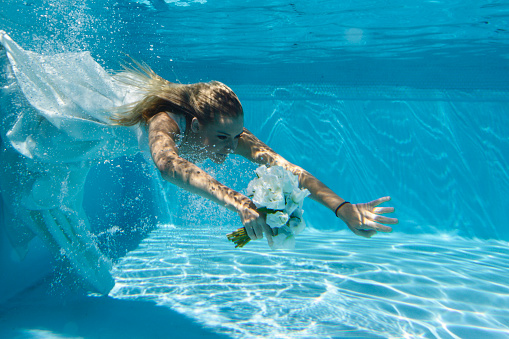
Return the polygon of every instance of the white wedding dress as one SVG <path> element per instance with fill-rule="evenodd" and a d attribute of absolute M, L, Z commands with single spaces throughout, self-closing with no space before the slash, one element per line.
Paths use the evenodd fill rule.
<path fill-rule="evenodd" d="M 2 143 L 0 149 L 0 189 L 3 200 L 6 231 L 13 246 L 22 258 L 26 252 L 30 241 L 35 236 L 41 237 L 53 250 L 66 256 L 76 270 L 98 292 L 105 294 L 113 287 L 114 282 L 109 272 L 112 264 L 99 250 L 91 235 L 87 218 L 82 207 L 83 188 L 89 168 L 100 161 L 126 155 L 133 155 L 147 147 L 146 133 L 140 126 L 128 127 L 112 125 L 109 119 L 111 109 L 141 99 L 141 93 L 134 88 L 118 81 L 93 60 L 88 52 L 59 54 L 47 56 L 24 50 L 4 32 L 0 30 L 0 134 Z"/>

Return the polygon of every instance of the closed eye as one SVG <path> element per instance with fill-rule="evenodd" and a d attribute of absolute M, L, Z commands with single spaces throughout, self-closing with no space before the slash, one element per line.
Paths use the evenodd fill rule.
<path fill-rule="evenodd" d="M 227 136 L 220 135 L 217 137 L 221 140 L 226 140 L 227 138 Z"/>

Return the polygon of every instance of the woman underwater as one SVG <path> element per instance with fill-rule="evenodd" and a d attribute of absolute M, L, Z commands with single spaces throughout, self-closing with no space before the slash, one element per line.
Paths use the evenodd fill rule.
<path fill-rule="evenodd" d="M 13 247 L 23 256 L 31 239 L 39 235 L 55 252 L 64 253 L 78 272 L 99 292 L 105 294 L 113 287 L 114 282 L 109 273 L 111 265 L 95 244 L 82 206 L 83 188 L 88 170 L 97 162 L 142 151 L 148 151 L 162 178 L 175 185 L 213 201 L 237 213 L 250 238 L 254 240 L 266 237 L 268 242 L 272 243 L 272 230 L 265 222 L 265 215 L 257 211 L 253 202 L 247 197 L 220 183 L 194 163 L 207 159 L 219 164 L 223 163 L 231 153 L 240 155 L 257 164 L 279 165 L 299 176 L 299 186 L 309 190 L 312 198 L 331 210 L 339 218 L 344 221 L 350 230 L 359 236 L 370 237 L 378 232 L 389 232 L 393 229 L 383 224 L 396 224 L 399 220 L 381 215 L 395 211 L 393 207 L 376 207 L 391 198 L 385 197 L 367 203 L 349 204 L 308 172 L 286 160 L 263 143 L 244 127 L 243 111 L 240 101 L 229 87 L 216 81 L 186 85 L 168 82 L 143 65 L 111 76 L 86 53 L 68 53 L 46 56 L 23 50 L 4 32 L 0 31 L 2 82 L 0 125 L 0 134 L 2 138 L 0 185 L 4 205 L 6 230 Z"/>

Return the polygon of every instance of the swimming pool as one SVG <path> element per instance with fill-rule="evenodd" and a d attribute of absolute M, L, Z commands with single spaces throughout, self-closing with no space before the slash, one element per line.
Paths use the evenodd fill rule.
<path fill-rule="evenodd" d="M 188 82 L 216 79 L 229 84 L 243 102 L 247 127 L 287 159 L 306 168 L 345 198 L 359 202 L 390 194 L 400 222 L 393 233 L 366 240 L 353 235 L 325 209 L 312 201 L 305 202 L 307 230 L 299 237 L 294 251 L 269 251 L 264 242 L 254 242 L 236 251 L 224 235 L 240 226 L 235 214 L 167 185 L 162 196 L 153 171 L 141 157 L 115 159 L 97 165 L 89 175 L 84 205 L 103 251 L 116 259 L 113 273 L 117 284 L 107 299 L 85 295 L 66 268 L 53 260 L 40 244 L 34 243 L 27 260 L 19 263 L 2 234 L 2 270 L 9 278 L 0 282 L 0 335 L 7 338 L 114 337 L 175 337 L 292 338 L 506 338 L 509 334 L 509 238 L 507 198 L 509 192 L 508 31 L 509 6 L 498 1 L 468 2 L 290 2 L 273 1 L 269 3 L 221 1 L 78 1 L 72 3 L 46 0 L 37 4 L 27 1 L 9 1 L 0 10 L 0 28 L 9 32 L 25 48 L 46 53 L 88 50 L 105 68 L 116 69 L 124 53 L 145 61 L 167 79 Z M 222 165 L 203 164 L 221 181 L 240 191 L 246 187 L 255 168 L 236 158 Z M 242 169 L 246 177 L 228 175 Z"/>

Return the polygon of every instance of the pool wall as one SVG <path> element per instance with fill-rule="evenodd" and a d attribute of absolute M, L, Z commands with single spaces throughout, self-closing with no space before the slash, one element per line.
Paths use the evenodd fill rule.
<path fill-rule="evenodd" d="M 351 87 L 316 84 L 287 86 L 240 86 L 235 89 L 243 101 L 247 119 L 246 126 L 287 159 L 309 170 L 345 199 L 356 202 L 364 202 L 386 195 L 392 196 L 400 222 L 394 231 L 408 233 L 451 233 L 467 237 L 509 239 L 507 196 L 509 189 L 508 161 L 509 157 L 509 108 L 506 91 L 426 89 L 398 87 Z M 329 211 L 316 207 L 311 201 L 306 208 L 306 217 L 311 225 L 320 229 L 343 227 Z"/>
<path fill-rule="evenodd" d="M 366 202 L 389 194 L 393 200 L 386 204 L 394 206 L 400 222 L 393 231 L 408 234 L 448 234 L 472 238 L 509 240 L 509 230 L 507 223 L 509 211 L 506 207 L 506 196 L 509 192 L 509 108 L 506 91 L 484 90 L 420 89 L 393 86 L 377 87 L 350 87 L 315 83 L 280 86 L 260 85 L 232 85 L 233 89 L 241 99 L 245 113 L 245 125 L 264 142 L 290 161 L 308 170 L 344 198 L 353 202 Z M 254 166 L 238 157 L 234 157 L 224 165 L 203 164 L 217 179 L 241 192 L 253 176 Z M 332 213 L 309 198 L 305 206 L 305 218 L 311 227 L 321 230 L 333 230 L 345 227 Z M 171 208 L 171 214 L 183 218 L 196 212 L 182 207 L 178 209 Z M 166 199 L 173 195 L 174 204 L 184 201 L 181 190 L 165 192 Z M 136 183 L 136 171 L 130 170 L 131 179 L 125 180 Z M 209 208 L 221 213 L 221 207 L 210 204 Z M 110 185 L 121 187 L 113 177 Z M 231 218 L 229 222 L 240 225 L 236 218 Z M 105 195 L 99 199 L 111 199 L 111 195 Z M 186 195 L 186 203 L 193 199 Z"/>
<path fill-rule="evenodd" d="M 509 190 L 508 164 L 509 136 L 509 116 L 506 92 L 414 89 L 397 87 L 380 87 L 360 88 L 313 84 L 294 84 L 286 86 L 237 85 L 233 88 L 241 98 L 246 114 L 245 126 L 290 161 L 307 169 L 345 199 L 355 202 L 364 202 L 386 195 L 393 196 L 390 205 L 395 206 L 400 223 L 394 227 L 394 232 L 409 234 L 452 234 L 472 238 L 509 240 L 507 197 Z M 91 170 L 87 182 L 84 206 L 101 247 L 110 257 L 117 258 L 136 247 L 139 241 L 160 222 L 167 222 L 173 217 L 183 220 L 193 220 L 185 226 L 215 217 L 222 230 L 227 231 L 242 226 L 234 214 L 213 204 L 171 188 L 165 190 L 160 187 L 160 178 L 140 155 L 130 159 L 122 158 L 99 164 Z M 0 252 L 2 272 L 9 272 L 10 279 L 0 284 L 0 293 L 5 299 L 51 272 L 52 258 L 38 241 L 34 242 L 27 260 L 20 262 L 2 232 Z M 255 167 L 237 158 L 221 166 L 203 164 L 218 179 L 240 191 L 246 187 Z M 345 227 L 333 214 L 312 200 L 308 200 L 304 207 L 307 224 L 314 229 L 328 231 Z"/>

